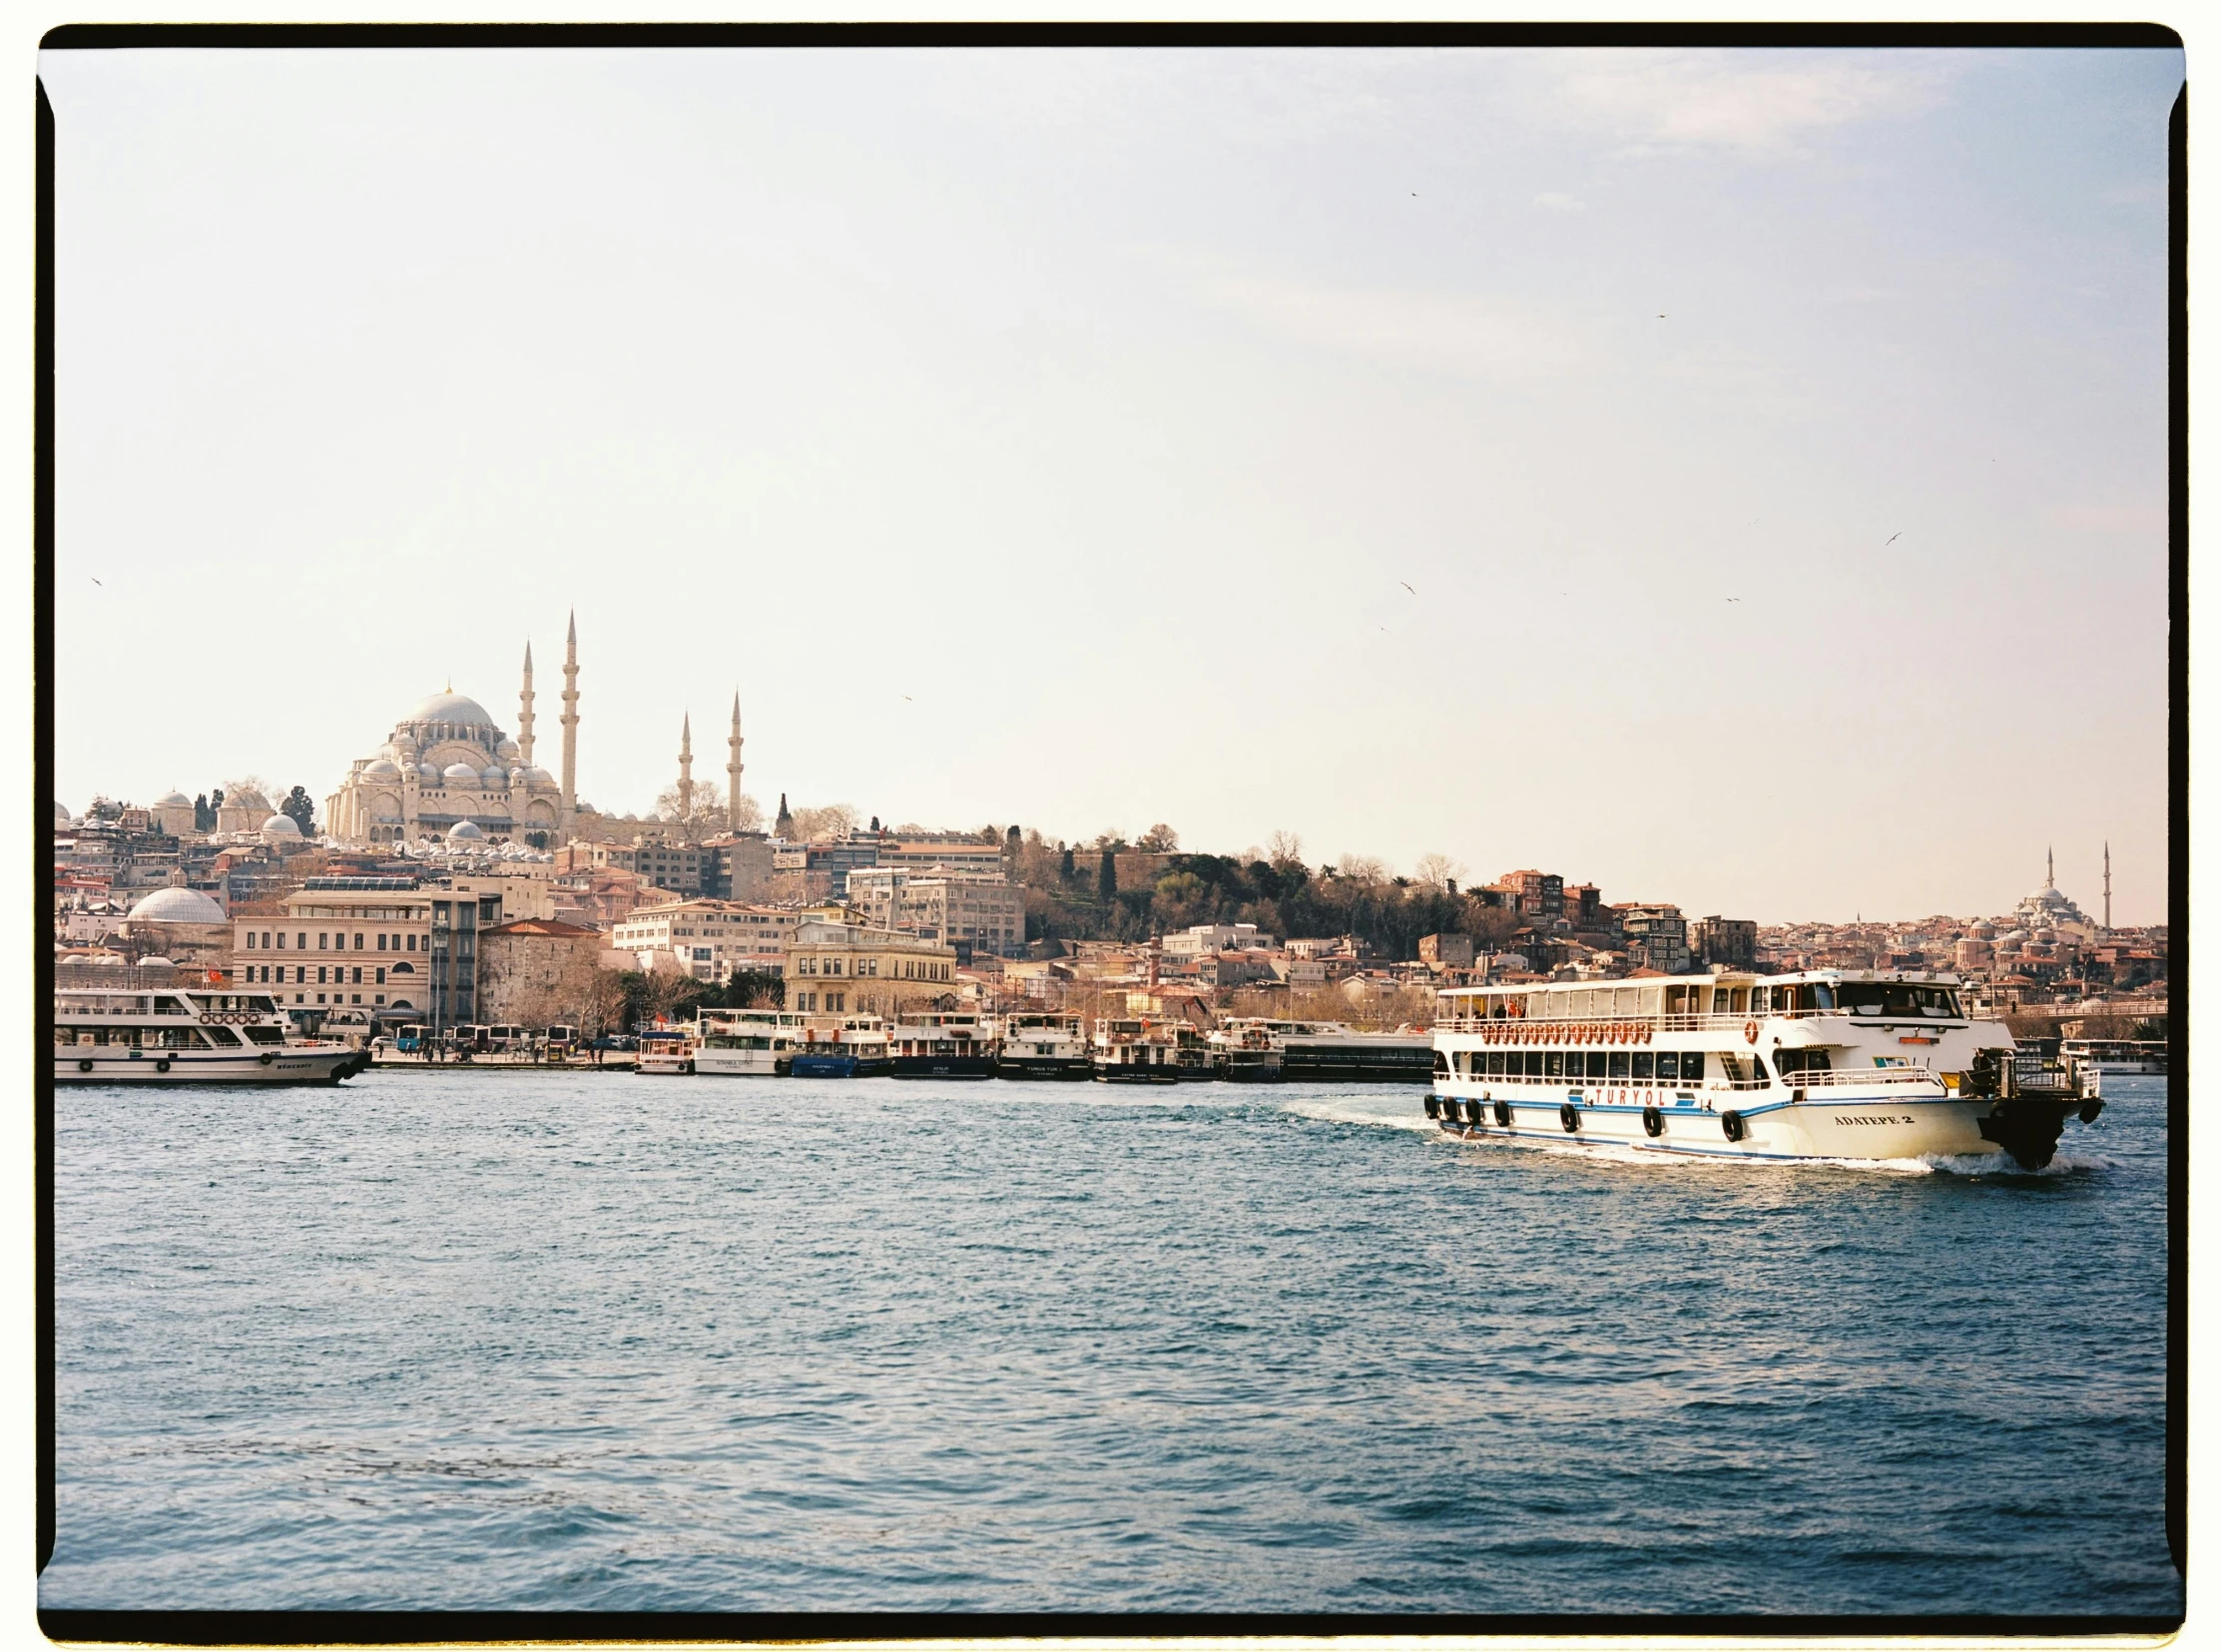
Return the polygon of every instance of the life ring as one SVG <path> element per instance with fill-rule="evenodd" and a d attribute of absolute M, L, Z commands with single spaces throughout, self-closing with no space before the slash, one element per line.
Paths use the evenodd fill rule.
<path fill-rule="evenodd" d="M 1756 1044 L 1759 1034 L 1759 1026 L 1757 1020 L 1747 1020 L 1743 1028 L 1743 1034 L 1748 1044 Z"/>
<path fill-rule="evenodd" d="M 1641 1117 L 1644 1131 L 1648 1137 L 1656 1138 L 1663 1134 L 1665 1127 L 1663 1114 L 1657 1106 L 1648 1106 L 1643 1109 Z"/>
<path fill-rule="evenodd" d="M 1568 1133 L 1578 1132 L 1580 1125 L 1579 1110 L 1571 1103 L 1565 1103 L 1560 1110 L 1560 1118 L 1563 1130 Z"/>
<path fill-rule="evenodd" d="M 158 1058 L 154 1065 L 155 1070 L 159 1073 L 165 1073 L 170 1070 L 171 1062 L 169 1058 Z"/>
<path fill-rule="evenodd" d="M 1512 1109 L 1506 1101 L 1498 1098 L 1493 1104 L 1493 1111 L 1496 1122 L 1499 1126 L 1508 1129 L 1512 1122 Z"/>
<path fill-rule="evenodd" d="M 1722 1113 L 1720 1116 L 1723 1133 L 1730 1142 L 1738 1142 L 1744 1139 L 1746 1132 L 1745 1122 L 1739 1112 L 1731 1110 Z"/>
<path fill-rule="evenodd" d="M 1651 1042 L 1652 1028 L 1649 1024 L 1644 1024 L 1640 1030 L 1641 1035 L 1640 1042 L 1647 1044 Z"/>

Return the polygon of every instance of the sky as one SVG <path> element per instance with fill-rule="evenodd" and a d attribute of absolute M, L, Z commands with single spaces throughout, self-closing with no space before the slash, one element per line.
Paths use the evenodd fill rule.
<path fill-rule="evenodd" d="M 2096 913 L 2101 844 L 2111 842 L 2116 922 L 2162 922 L 2166 897 L 2166 132 L 2180 52 L 1377 51 L 44 52 L 57 126 L 57 790 L 62 803 L 204 792 L 248 773 L 324 798 L 419 699 L 453 682 L 514 733 L 519 659 L 534 646 L 541 764 L 553 770 L 565 618 L 581 635 L 580 795 L 606 812 L 646 812 L 675 775 L 681 716 L 692 714 L 697 776 L 722 784 L 728 712 L 740 694 L 751 795 L 959 827 L 1017 823 L 1069 840 L 1170 822 L 1186 847 L 1232 853 L 1294 831 L 1309 857 L 1450 855 L 1474 880 L 1533 865 L 1629 898 L 1774 921 L 2000 911 L 2040 881 L 2049 844 L 2066 892 Z"/>

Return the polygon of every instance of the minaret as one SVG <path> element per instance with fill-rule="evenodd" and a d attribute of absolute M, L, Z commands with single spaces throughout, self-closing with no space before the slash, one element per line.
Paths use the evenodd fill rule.
<path fill-rule="evenodd" d="M 534 699 L 532 655 L 529 640 L 524 657 L 520 701 L 518 741 L 522 766 L 528 769 L 533 765 L 534 743 Z"/>
<path fill-rule="evenodd" d="M 2048 889 L 2054 887 L 2054 871 L 2052 847 L 2048 844 L 2047 851 L 2047 870 L 2046 885 Z"/>
<path fill-rule="evenodd" d="M 743 745 L 738 691 L 734 700 L 729 747 L 728 830 L 738 832 L 741 828 L 741 779 L 743 771 L 742 753 Z"/>
<path fill-rule="evenodd" d="M 681 748 L 678 759 L 680 767 L 678 795 L 679 799 L 679 821 L 683 827 L 691 825 L 692 804 L 691 757 L 691 719 L 683 713 L 683 731 Z"/>
<path fill-rule="evenodd" d="M 2107 932 L 2111 931 L 2110 900 L 2110 841 L 2104 845 L 2102 853 L 2103 876 L 2102 874 L 2103 906 L 2102 926 Z"/>
<path fill-rule="evenodd" d="M 561 827 L 567 838 L 572 828 L 576 808 L 576 781 L 577 675 L 575 611 L 569 622 L 564 670 L 565 685 L 562 695 L 563 710 L 560 721 L 563 732 L 561 787 Z"/>
<path fill-rule="evenodd" d="M 774 833 L 783 840 L 787 840 L 794 828 L 794 822 L 789 810 L 787 795 L 783 792 L 781 796 L 780 806 L 775 825 Z"/>

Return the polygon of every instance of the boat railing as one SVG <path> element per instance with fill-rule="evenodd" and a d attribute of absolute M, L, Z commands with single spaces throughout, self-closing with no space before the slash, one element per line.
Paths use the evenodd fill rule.
<path fill-rule="evenodd" d="M 1904 1066 L 1900 1067 L 1819 1069 L 1792 1072 L 1781 1077 L 1779 1082 L 1784 1088 L 1799 1089 L 1883 1086 L 1943 1088 L 1943 1079 L 1935 1071 L 1922 1067 Z"/>
<path fill-rule="evenodd" d="M 1825 1017 L 1840 1017 L 1855 1025 L 1912 1024 L 1948 1028 L 1966 1025 L 1968 1017 L 1935 1017 L 1917 1013 L 1882 1015 L 1856 1014 L 1844 1008 L 1723 1013 L 1555 1017 L 1543 1014 L 1522 1017 L 1440 1016 L 1432 1023 L 1435 1031 L 1477 1032 L 1495 1028 L 1554 1029 L 1563 1029 L 1564 1036 L 1583 1041 L 1609 1029 L 1631 1027 L 1662 1031 L 1742 1032 L 1747 1023 L 1781 1020 L 1801 1021 Z M 1520 1041 L 1545 1042 L 1552 1040 L 1536 1036 Z"/>

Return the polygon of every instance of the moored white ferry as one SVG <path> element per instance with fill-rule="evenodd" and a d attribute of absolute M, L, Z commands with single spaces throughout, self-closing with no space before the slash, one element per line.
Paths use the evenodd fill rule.
<path fill-rule="evenodd" d="M 1429 1075 L 1432 1039 L 1426 1031 L 1372 1032 L 1355 1029 L 1342 1022 L 1237 1017 L 1228 1019 L 1211 1035 L 1219 1076 L 1239 1080 L 1261 1079 L 1425 1082 Z M 1270 1062 L 1250 1059 L 1261 1048 L 1279 1058 Z"/>
<path fill-rule="evenodd" d="M 1081 1017 L 1075 1014 L 1021 1012 L 1008 1015 L 1004 1020 L 995 1070 L 997 1077 L 1007 1079 L 1087 1080 L 1094 1078 L 1092 1048 Z"/>
<path fill-rule="evenodd" d="M 1569 1143 L 1721 1158 L 1890 1160 L 1943 1156 L 2000 1156 L 2032 1170 L 2050 1163 L 2069 1114 L 2091 1123 L 2100 1111 L 2095 1074 L 2060 1060 L 2018 1053 L 2005 1026 L 1969 1015 L 1950 977 L 1902 972 L 1822 970 L 1775 976 L 1729 973 L 1606 982 L 1452 988 L 1440 992 L 1428 1113 L 1446 1131 L 1465 1137 L 1545 1138 Z"/>
<path fill-rule="evenodd" d="M 54 993 L 54 1077 L 57 1083 L 332 1083 L 367 1068 L 370 1055 L 339 1041 L 298 1038 L 272 994 L 171 986 L 129 990 L 60 988 Z"/>
<path fill-rule="evenodd" d="M 772 1009 L 708 1009 L 700 1014 L 692 1041 L 693 1073 L 705 1076 L 787 1076 L 797 1046 L 803 1039 L 806 1017 L 796 1012 Z"/>

